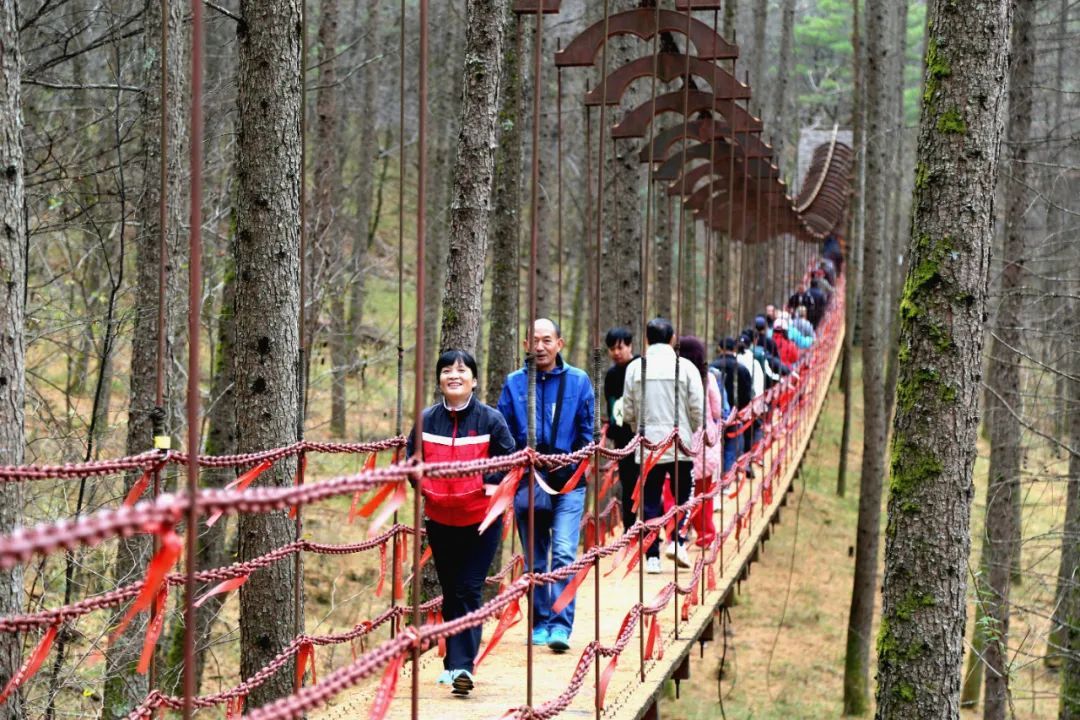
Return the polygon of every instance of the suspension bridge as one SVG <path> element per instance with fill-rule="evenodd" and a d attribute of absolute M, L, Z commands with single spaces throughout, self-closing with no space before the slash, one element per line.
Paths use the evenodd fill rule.
<path fill-rule="evenodd" d="M 630 718 L 656 717 L 664 681 L 689 678 L 694 648 L 715 638 L 718 611 L 727 605 L 773 530 L 808 447 L 842 349 L 844 334 L 844 279 L 841 275 L 812 347 L 803 352 L 790 375 L 726 421 L 723 430 L 730 438 L 760 424 L 761 436 L 714 488 L 622 533 L 618 527 L 616 460 L 643 445 L 646 464 L 673 444 L 684 458 L 703 452 L 708 438 L 688 447 L 674 433 L 654 444 L 639 435 L 624 449 L 607 448 L 602 440 L 571 454 L 541 455 L 530 448 L 506 457 L 462 463 L 401 462 L 402 436 L 371 443 L 325 443 L 306 440 L 252 454 L 211 457 L 160 449 L 127 458 L 74 465 L 0 467 L 0 483 L 81 480 L 126 474 L 140 478 L 118 507 L 0 535 L 0 566 L 9 567 L 46 555 L 141 533 L 155 536 L 155 552 L 144 578 L 132 584 L 48 609 L 0 618 L 0 633 L 22 633 L 27 649 L 22 668 L 0 695 L 5 701 L 34 678 L 64 631 L 94 613 L 115 613 L 122 619 L 109 631 L 112 639 L 140 612 L 150 616 L 138 672 L 152 672 L 171 589 L 187 587 L 176 607 L 187 613 L 210 597 L 239 590 L 251 575 L 307 555 L 379 554 L 378 597 L 386 597 L 386 609 L 342 631 L 322 635 L 299 632 L 272 662 L 234 687 L 209 695 L 170 694 L 151 681 L 151 691 L 128 717 L 149 718 L 162 711 L 207 712 L 265 720 L 284 718 L 485 717 L 549 718 L 558 715 Z M 750 86 L 736 79 L 737 47 L 718 33 L 716 1 L 678 0 L 675 10 L 641 9 L 611 14 L 582 32 L 552 58 L 560 72 L 601 64 L 602 81 L 580 101 L 600 108 L 599 129 L 615 139 L 641 138 L 640 159 L 650 174 L 648 189 L 674 197 L 707 234 L 733 243 L 778 245 L 776 276 L 806 282 L 825 236 L 842 232 L 847 212 L 852 151 L 833 136 L 814 151 L 796 197 L 790 194 L 759 120 L 749 110 Z M 591 466 L 579 479 L 591 486 L 592 508 L 583 520 L 585 543 L 575 564 L 545 574 L 525 573 L 520 553 L 489 581 L 498 591 L 477 612 L 445 622 L 439 611 L 441 597 L 420 602 L 418 569 L 429 559 L 416 541 L 422 516 L 418 499 L 408 520 L 409 483 L 476 472 L 507 471 L 506 489 L 533 467 L 555 468 L 586 460 Z M 297 521 L 294 540 L 261 557 L 218 568 L 196 569 L 188 532 L 197 518 L 284 511 Z M 527 642 L 529 589 L 568 578 L 578 606 L 572 651 L 563 654 L 535 650 Z M 718 506 L 719 530 L 711 546 L 693 551 L 690 568 L 646 575 L 642 549 L 680 519 L 699 513 L 709 498 Z M 441 641 L 457 631 L 484 625 L 477 693 L 456 699 L 437 685 Z M 325 544 L 302 539 L 303 509 L 315 504 L 352 497 L 351 515 L 369 518 L 369 538 L 357 544 Z M 168 467 L 235 469 L 238 477 L 228 488 L 160 493 L 159 476 Z M 306 458 L 315 454 L 351 454 L 368 458 L 363 471 L 340 478 L 306 477 Z M 609 70 L 606 43 L 623 34 L 652 42 L 653 53 Z M 244 710 L 248 693 L 280 672 L 295 678 L 293 693 L 266 706 Z M 608 107 L 617 107 L 629 85 L 643 78 L 653 78 L 651 98 L 609 123 Z M 258 475 L 278 462 L 296 463 L 294 487 L 259 487 Z M 544 15 L 559 13 L 559 0 L 518 0 L 515 11 L 534 15 L 540 37 Z M 349 645 L 352 657 L 318 673 L 321 647 Z M 684 53 L 659 52 L 657 40 L 663 32 L 684 37 Z M 505 491 L 495 493 L 488 514 L 512 516 Z M 658 94 L 655 81 L 668 82 L 683 77 L 683 90 Z M 292 614 L 302 618 L 302 593 L 294 588 Z M 597 244 L 602 230 L 602 190 L 597 199 Z M 694 14 L 712 11 L 712 26 Z M 677 121 L 661 127 L 661 118 L 672 113 Z M 690 76 L 709 89 L 690 89 Z M 393 456 L 379 467 L 379 454 Z"/>

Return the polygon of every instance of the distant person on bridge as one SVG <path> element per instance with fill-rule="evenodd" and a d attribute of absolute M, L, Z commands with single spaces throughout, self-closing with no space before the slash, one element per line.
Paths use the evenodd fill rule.
<path fill-rule="evenodd" d="M 488 505 L 486 488 L 494 489 L 504 474 L 500 472 L 484 476 L 480 474 L 446 478 L 426 477 L 422 483 L 426 531 L 443 596 L 442 612 L 444 620 L 450 621 L 478 609 L 482 602 L 482 588 L 503 531 L 500 517 L 480 535 L 478 531 Z M 439 356 L 435 369 L 435 378 L 443 399 L 423 412 L 422 456 L 426 462 L 456 462 L 477 460 L 512 453 L 516 447 L 502 414 L 475 399 L 478 370 L 473 356 L 464 350 L 447 350 Z M 451 685 L 455 695 L 467 695 L 474 685 L 473 669 L 482 635 L 481 625 L 462 631 L 447 638 L 443 672 L 437 683 Z M 406 456 L 414 454 L 415 427 L 407 437 Z"/>
<path fill-rule="evenodd" d="M 739 362 L 736 355 L 737 344 L 734 338 L 728 337 L 723 339 L 719 345 L 720 356 L 711 363 L 711 367 L 717 369 L 721 374 L 723 384 L 729 401 L 733 400 L 736 411 L 741 411 L 753 401 L 751 372 Z M 734 465 L 742 451 L 744 441 L 741 434 L 730 438 L 725 430 L 724 444 L 723 473 L 727 473 Z"/>
<path fill-rule="evenodd" d="M 609 329 L 604 340 L 612 363 L 605 375 L 604 390 L 608 421 L 607 438 L 612 441 L 614 449 L 626 448 L 635 435 L 636 429 L 623 423 L 623 394 L 626 369 L 631 361 L 639 357 L 633 353 L 633 336 L 630 329 L 623 327 Z M 629 529 L 636 521 L 636 515 L 633 510 L 632 494 L 638 479 L 638 464 L 632 452 L 618 461 L 618 472 L 621 488 L 620 505 L 624 529 Z"/>
<path fill-rule="evenodd" d="M 558 326 L 552 319 L 537 319 L 533 327 L 532 350 L 536 369 L 535 402 L 535 429 L 536 449 L 540 454 L 569 453 L 589 445 L 593 439 L 594 417 L 594 396 L 591 381 L 585 372 L 566 363 L 560 354 L 565 344 Z M 586 492 L 584 483 L 564 495 L 559 493 L 577 469 L 577 462 L 556 470 L 537 470 L 534 499 L 533 572 L 542 573 L 565 567 L 576 559 Z M 569 583 L 569 579 L 535 587 L 532 644 L 547 646 L 557 653 L 569 650 L 576 602 L 572 601 L 558 614 L 552 613 L 552 606 Z M 506 418 L 518 450 L 528 445 L 528 367 L 512 372 L 504 384 L 497 408 Z M 517 525 L 524 547 L 528 547 L 528 479 L 523 479 L 514 500 Z"/>
<path fill-rule="evenodd" d="M 695 447 L 700 448 L 693 456 L 694 493 L 699 494 L 710 493 L 720 479 L 723 463 L 723 422 L 731 410 L 720 380 L 720 372 L 706 364 L 706 352 L 704 343 L 696 336 L 682 336 L 679 341 L 679 356 L 691 362 L 699 372 L 703 383 L 706 406 L 703 426 L 694 436 Z M 693 525 L 696 535 L 695 544 L 700 547 L 710 547 L 716 538 L 716 530 L 713 519 L 714 497 L 702 501 L 702 507 L 695 516 Z"/>
<path fill-rule="evenodd" d="M 643 383 L 641 359 L 632 361 L 626 371 L 623 404 L 624 421 L 634 428 L 644 412 L 644 437 L 654 443 L 663 441 L 677 425 L 682 442 L 689 446 L 693 435 L 703 424 L 703 389 L 700 371 L 689 361 L 677 356 L 673 347 L 674 327 L 665 318 L 655 318 L 648 323 L 646 330 L 646 377 Z M 674 446 L 669 446 L 644 478 L 643 497 L 644 521 L 663 515 L 662 491 L 665 477 L 669 478 L 672 494 L 677 504 L 682 505 L 689 499 L 692 486 L 692 458 L 682 457 L 676 465 Z M 683 567 L 691 567 L 685 544 L 685 517 L 680 522 L 664 553 Z M 659 543 L 654 541 L 646 550 L 646 573 L 660 573 Z M 639 458 L 642 463 L 649 451 L 642 448 Z"/>

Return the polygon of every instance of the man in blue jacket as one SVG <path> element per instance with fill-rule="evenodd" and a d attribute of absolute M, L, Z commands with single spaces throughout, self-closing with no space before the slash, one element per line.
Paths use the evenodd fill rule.
<path fill-rule="evenodd" d="M 592 443 L 594 424 L 594 395 L 590 379 L 585 372 L 566 363 L 560 353 L 565 344 L 557 323 L 545 318 L 536 320 L 533 327 L 533 353 L 536 370 L 535 431 L 536 450 L 542 454 L 573 452 Z M 533 572 L 542 573 L 568 566 L 576 559 L 586 492 L 585 482 L 566 494 L 557 494 L 577 470 L 577 463 L 553 471 L 537 470 L 538 482 L 534 483 L 534 515 Z M 552 606 L 568 583 L 569 579 L 534 588 L 533 645 L 546 645 L 556 652 L 568 651 L 576 604 L 572 600 L 560 613 L 552 613 Z M 518 450 L 528 445 L 528 416 L 527 411 L 528 367 L 510 373 L 503 387 L 497 407 L 507 421 Z M 524 478 L 515 496 L 515 513 L 523 547 L 528 547 L 528 481 Z"/>

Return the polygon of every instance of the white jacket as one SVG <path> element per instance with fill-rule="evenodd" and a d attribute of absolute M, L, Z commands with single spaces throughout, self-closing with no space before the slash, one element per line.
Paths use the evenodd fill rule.
<path fill-rule="evenodd" d="M 764 371 L 760 363 L 755 359 L 751 350 L 748 349 L 736 356 L 738 363 L 744 367 L 750 372 L 752 379 L 752 393 L 754 398 L 756 398 L 764 393 L 765 385 L 765 380 Z"/>
<path fill-rule="evenodd" d="M 679 434 L 683 442 L 689 447 L 693 435 L 703 424 L 704 395 L 700 373 L 696 367 L 686 359 L 678 358 L 670 345 L 658 344 L 647 347 L 645 355 L 646 362 L 644 435 L 651 442 L 661 442 L 675 426 L 675 392 L 678 387 Z M 642 408 L 642 378 L 641 359 L 634 359 L 629 365 L 625 374 L 623 401 L 623 425 L 637 430 Z M 674 447 L 669 447 L 660 458 L 661 463 L 674 462 Z M 640 451 L 637 456 L 640 465 L 642 456 Z"/>

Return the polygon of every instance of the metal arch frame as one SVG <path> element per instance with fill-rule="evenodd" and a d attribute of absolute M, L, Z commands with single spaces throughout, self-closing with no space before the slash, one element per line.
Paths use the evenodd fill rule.
<path fill-rule="evenodd" d="M 659 32 L 675 32 L 685 35 L 694 46 L 698 57 L 705 59 L 731 59 L 738 56 L 738 47 L 729 42 L 700 20 L 688 19 L 686 14 L 670 10 L 656 10 L 652 8 L 639 8 L 611 15 L 607 20 L 598 21 L 577 35 L 568 46 L 554 55 L 556 67 L 592 66 L 600 49 L 611 38 L 617 35 L 632 34 L 643 40 L 650 39 Z"/>
<path fill-rule="evenodd" d="M 691 74 L 707 82 L 716 97 L 727 99 L 749 99 L 752 95 L 750 86 L 740 82 L 731 73 L 712 62 L 697 56 L 689 56 L 679 53 L 664 52 L 657 54 L 655 64 L 657 79 L 667 83 L 685 75 L 687 65 L 690 65 Z M 607 105 L 618 105 L 627 89 L 635 80 L 653 76 L 654 58 L 650 56 L 643 56 L 612 71 L 607 77 Z M 591 106 L 600 105 L 604 97 L 599 86 L 585 95 L 585 104 Z"/>
<path fill-rule="evenodd" d="M 620 123 L 612 128 L 612 137 L 618 139 L 643 137 L 647 126 L 657 117 L 670 112 L 689 115 L 702 112 L 716 112 L 728 121 L 735 132 L 762 132 L 764 128 L 762 121 L 747 110 L 732 100 L 725 99 L 704 91 L 676 91 L 656 97 L 655 107 L 648 101 L 627 112 Z"/>

